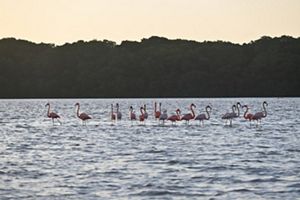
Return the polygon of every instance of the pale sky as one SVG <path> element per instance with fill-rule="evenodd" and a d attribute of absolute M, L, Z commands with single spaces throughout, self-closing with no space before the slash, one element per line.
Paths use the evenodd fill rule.
<path fill-rule="evenodd" d="M 52 43 L 59 45 L 80 40 L 86 41 L 95 39 L 100 40 L 107 39 L 119 43 L 124 40 L 132 40 L 139 41 L 143 38 L 147 38 L 154 35 L 175 39 L 184 39 L 200 41 L 209 40 L 213 41 L 218 40 L 230 41 L 236 43 L 243 43 L 258 39 L 263 35 L 272 36 L 290 35 L 296 37 L 300 37 L 300 0 L 0 0 L 0 38 L 11 37 L 29 40 L 37 43 L 41 42 Z"/>

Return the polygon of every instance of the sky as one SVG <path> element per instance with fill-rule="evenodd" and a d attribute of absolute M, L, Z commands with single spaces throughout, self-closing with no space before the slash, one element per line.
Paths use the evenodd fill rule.
<path fill-rule="evenodd" d="M 144 38 L 148 38 L 152 36 L 159 36 L 171 39 L 183 39 L 200 41 L 214 41 L 218 40 L 229 41 L 236 43 L 246 43 L 264 36 L 277 37 L 283 35 L 289 35 L 295 37 L 300 37 L 300 0 L 0 0 L 0 38 L 12 37 L 37 42 L 53 43 L 59 45 L 80 40 L 110 40 L 119 43 L 125 40 L 139 41 Z"/>

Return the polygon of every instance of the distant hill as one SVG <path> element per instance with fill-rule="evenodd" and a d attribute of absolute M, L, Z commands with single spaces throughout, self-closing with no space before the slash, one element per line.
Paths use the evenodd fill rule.
<path fill-rule="evenodd" d="M 52 44 L 38 44 L 27 41 L 8 38 L 0 39 L 0 98 L 36 98 L 111 97 L 215 97 L 290 96 L 300 96 L 300 39 L 287 36 L 272 38 L 264 36 L 258 40 L 242 45 L 221 41 L 209 42 L 200 42 L 184 40 L 171 40 L 160 37 L 152 37 L 148 39 L 144 39 L 140 42 L 124 41 L 119 45 L 112 41 L 81 41 L 60 46 L 56 46 Z"/>

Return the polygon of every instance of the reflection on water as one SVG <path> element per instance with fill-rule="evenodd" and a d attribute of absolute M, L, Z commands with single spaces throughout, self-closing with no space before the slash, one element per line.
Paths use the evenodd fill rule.
<path fill-rule="evenodd" d="M 175 114 L 175 109 L 180 108 L 184 114 L 188 112 L 189 103 L 193 103 L 197 106 L 196 113 L 203 112 L 206 105 L 212 105 L 211 119 L 202 126 L 197 122 L 193 121 L 188 125 L 182 122 L 173 125 L 169 122 L 160 126 L 153 116 L 154 99 L 101 99 L 51 100 L 51 109 L 61 115 L 62 125 L 52 125 L 52 121 L 46 117 L 46 100 L 0 100 L 0 196 L 4 199 L 46 199 L 50 198 L 65 199 L 95 199 L 99 198 L 120 199 L 128 198 L 133 199 L 173 198 L 184 199 L 200 198 L 231 199 L 297 199 L 300 195 L 300 149 L 299 136 L 300 98 L 271 98 L 267 99 L 243 98 L 241 99 L 159 99 L 164 109 L 168 109 L 168 114 Z M 231 111 L 231 105 L 239 101 L 250 106 L 253 113 L 261 110 L 261 103 L 265 100 L 269 101 L 268 117 L 263 120 L 260 126 L 251 125 L 242 118 L 233 120 L 233 127 L 225 126 L 220 117 L 226 112 Z M 149 120 L 142 124 L 128 120 L 130 104 L 134 107 L 139 116 L 139 107 L 144 104 L 148 105 Z M 74 104 L 80 102 L 82 111 L 94 117 L 83 127 L 76 117 Z M 110 121 L 110 104 L 118 102 L 124 119 L 115 123 Z"/>

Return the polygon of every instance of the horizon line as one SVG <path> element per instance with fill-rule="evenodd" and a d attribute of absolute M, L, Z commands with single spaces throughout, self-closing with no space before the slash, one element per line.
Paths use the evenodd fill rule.
<path fill-rule="evenodd" d="M 79 39 L 75 41 L 69 42 L 67 41 L 61 44 L 54 43 L 50 42 L 40 41 L 35 41 L 23 38 L 11 37 L 6 37 L 0 38 L 0 42 L 2 40 L 9 39 L 13 39 L 21 41 L 24 41 L 36 44 L 47 44 L 57 46 L 57 47 L 62 46 L 69 44 L 73 44 L 81 41 L 85 42 L 98 41 L 107 41 L 116 43 L 116 45 L 121 45 L 124 42 L 141 42 L 146 39 L 149 39 L 154 37 L 168 39 L 166 40 L 175 41 L 180 40 L 194 42 L 200 43 L 209 42 L 222 42 L 229 43 L 237 45 L 251 44 L 249 43 L 259 40 L 263 38 L 269 38 L 274 39 L 284 37 L 289 37 L 295 39 L 300 39 L 300 36 L 294 36 L 283 34 L 284 35 L 276 36 L 261 35 L 258 39 L 250 40 L 251 41 L 241 43 L 237 42 L 228 41 L 219 39 L 215 40 L 206 40 L 200 41 L 191 39 L 179 38 L 174 39 L 165 37 L 163 36 L 153 35 L 149 37 L 142 38 L 138 40 L 127 40 L 127 39 L 120 41 L 120 43 L 119 44 L 115 41 L 107 39 L 95 39 L 97 38 L 87 40 L 83 39 Z"/>

